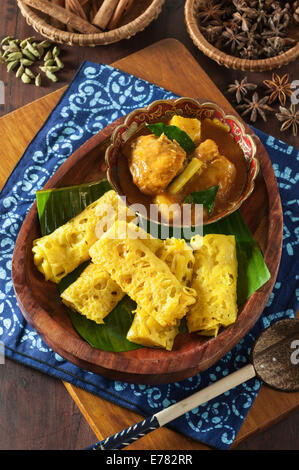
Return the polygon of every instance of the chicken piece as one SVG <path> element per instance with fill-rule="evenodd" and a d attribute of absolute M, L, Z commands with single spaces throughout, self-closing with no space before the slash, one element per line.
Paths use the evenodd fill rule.
<path fill-rule="evenodd" d="M 194 156 L 205 162 L 209 162 L 211 161 L 219 155 L 219 150 L 217 145 L 216 142 L 211 139 L 207 139 L 201 143 L 196 149 L 194 153 Z"/>
<path fill-rule="evenodd" d="M 219 186 L 217 194 L 217 199 L 224 199 L 231 187 L 236 177 L 236 168 L 234 164 L 223 155 L 220 154 L 217 144 L 212 139 L 207 139 L 198 146 L 195 151 L 195 155 L 203 162 L 203 170 L 200 177 L 201 190 L 214 186 Z"/>
<path fill-rule="evenodd" d="M 134 184 L 138 187 L 141 192 L 148 195 L 155 195 L 161 193 L 181 170 L 182 171 L 184 163 L 186 159 L 186 153 L 176 141 L 171 141 L 163 134 L 158 137 L 152 135 L 143 135 L 139 137 L 132 143 L 131 150 L 128 157 L 129 168 L 132 175 Z"/>
<path fill-rule="evenodd" d="M 224 198 L 230 189 L 235 179 L 236 175 L 236 170 L 235 165 L 228 160 L 225 156 L 220 155 L 212 161 L 207 168 L 202 174 L 202 178 L 205 180 L 207 188 L 214 186 L 219 186 L 217 197 L 220 199 Z"/>
<path fill-rule="evenodd" d="M 200 142 L 201 134 L 201 121 L 195 118 L 187 118 L 182 116 L 176 115 L 174 116 L 173 116 L 169 122 L 169 125 L 173 125 L 178 127 L 182 130 L 186 132 L 193 141 L 197 144 Z"/>

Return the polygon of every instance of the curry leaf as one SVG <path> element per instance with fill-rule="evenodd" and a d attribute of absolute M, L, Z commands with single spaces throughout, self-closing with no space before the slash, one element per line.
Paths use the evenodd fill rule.
<path fill-rule="evenodd" d="M 219 187 L 220 186 L 214 186 L 207 189 L 208 190 L 193 192 L 187 196 L 184 202 L 186 203 L 190 203 L 201 204 L 207 209 L 209 215 L 212 211 L 214 206 L 215 200 Z"/>
<path fill-rule="evenodd" d="M 155 123 L 147 125 L 153 134 L 159 137 L 164 133 L 170 140 L 174 140 L 185 150 L 187 154 L 194 152 L 196 146 L 194 142 L 185 131 L 176 126 L 172 125 L 167 125 L 162 122 L 158 122 L 160 123 Z"/>

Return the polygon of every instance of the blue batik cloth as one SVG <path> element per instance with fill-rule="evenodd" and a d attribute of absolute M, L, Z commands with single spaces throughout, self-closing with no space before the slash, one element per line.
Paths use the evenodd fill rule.
<path fill-rule="evenodd" d="M 298 304 L 298 251 L 299 219 L 298 202 L 299 198 L 298 183 L 299 170 L 298 151 L 284 143 L 259 131 L 255 130 L 268 151 L 278 180 L 284 215 L 284 236 L 282 258 L 279 273 L 272 293 L 262 316 L 247 336 L 214 366 L 204 372 L 184 381 L 166 385 L 153 386 L 135 385 L 107 379 L 78 367 L 65 360 L 49 348 L 34 330 L 29 326 L 19 310 L 14 293 L 11 276 L 11 261 L 16 238 L 26 215 L 35 199 L 35 192 L 40 189 L 66 159 L 87 140 L 111 122 L 137 108 L 143 107 L 155 100 L 176 97 L 173 93 L 109 66 L 85 62 L 45 123 L 27 149 L 6 183 L 0 198 L 0 339 L 4 344 L 7 357 L 84 389 L 112 402 L 146 416 L 150 415 L 188 396 L 225 376 L 248 363 L 252 344 L 261 331 L 277 320 L 294 317 Z M 227 449 L 233 442 L 260 389 L 260 381 L 254 378 L 217 398 L 189 412 L 172 423 L 172 428 L 190 437 L 220 449 Z"/>

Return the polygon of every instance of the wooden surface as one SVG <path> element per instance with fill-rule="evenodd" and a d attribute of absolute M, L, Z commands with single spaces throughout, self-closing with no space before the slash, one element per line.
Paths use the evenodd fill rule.
<path fill-rule="evenodd" d="M 241 207 L 241 212 L 256 240 L 262 249 L 265 261 L 271 274 L 271 279 L 249 298 L 239 312 L 237 321 L 213 339 L 208 340 L 195 334 L 179 336 L 171 352 L 159 349 L 147 348 L 123 352 L 117 354 L 92 348 L 86 341 L 82 340 L 72 327 L 67 311 L 57 295 L 57 286 L 46 281 L 34 265 L 31 250 L 33 240 L 40 236 L 40 227 L 35 203 L 27 216 L 19 233 L 12 261 L 12 278 L 18 302 L 26 319 L 39 333 L 47 344 L 55 351 L 80 367 L 113 379 L 144 384 L 154 384 L 174 382 L 186 379 L 213 365 L 237 344 L 254 325 L 264 308 L 272 291 L 280 261 L 282 238 L 282 214 L 279 193 L 273 169 L 266 150 L 258 139 L 253 136 L 257 146 L 256 153 L 260 168 L 254 191 Z M 135 75 L 175 91 L 179 95 L 197 97 L 201 100 L 213 100 L 229 114 L 235 111 L 182 44 L 175 40 L 169 39 L 157 43 L 127 57 L 114 65 L 129 71 L 133 68 Z M 116 126 L 123 122 L 125 118 L 120 118 L 117 123 L 113 123 L 94 136 L 69 157 L 59 168 L 46 184 L 46 188 L 53 187 L 61 187 L 99 180 L 105 177 L 102 170 L 105 156 L 103 144 L 112 133 Z M 14 128 L 22 129 L 27 127 L 27 120 L 19 120 L 14 112 Z M 34 109 L 36 115 L 40 115 L 39 100 L 29 106 Z M 160 63 L 163 63 L 165 79 L 155 78 L 159 75 Z M 250 128 L 244 123 L 246 133 L 251 134 Z M 176 57 L 181 57 L 181 62 L 177 64 Z M 177 65 L 177 73 L 172 72 Z M 139 70 L 137 75 L 136 66 Z"/>
<path fill-rule="evenodd" d="M 88 60 L 110 64 L 164 38 L 176 38 L 185 45 L 220 90 L 225 94 L 229 83 L 233 83 L 235 79 L 242 79 L 246 74 L 249 82 L 260 83 L 265 79 L 271 78 L 272 72 L 254 73 L 231 70 L 220 66 L 215 62 L 207 57 L 196 48 L 187 32 L 184 21 L 184 10 L 185 0 L 167 0 L 157 20 L 153 21 L 146 29 L 129 40 L 123 40 L 118 43 L 105 46 L 93 47 L 62 47 L 62 58 L 65 63 L 65 67 L 59 75 L 59 82 L 55 83 L 49 82 L 43 87 L 39 88 L 32 85 L 25 87 L 21 80 L 16 79 L 13 73 L 8 74 L 5 67 L 0 66 L 0 79 L 5 83 L 5 104 L 0 106 L 0 116 L 8 113 L 69 83 L 78 68 L 84 60 Z M 1 0 L 0 5 L 1 36 L 16 35 L 21 38 L 31 36 L 35 32 L 26 22 L 19 11 L 15 0 Z M 285 141 L 291 145 L 296 145 L 296 139 L 289 130 L 283 133 L 279 132 L 280 124 L 273 115 L 265 122 L 260 118 L 255 124 L 258 128 Z M 298 79 L 298 60 L 279 69 L 279 75 L 290 73 L 290 81 Z M 161 76 L 163 73 L 163 68 L 161 68 Z M 231 95 L 228 95 L 231 102 Z"/>
<path fill-rule="evenodd" d="M 134 414 L 68 384 L 64 384 L 76 402 L 99 439 L 118 431 L 141 418 Z M 131 71 L 136 75 L 150 80 L 150 72 L 147 68 L 145 73 L 143 64 L 147 62 L 155 50 L 157 64 L 163 61 L 165 70 L 174 68 L 174 58 L 178 55 L 184 58 L 184 68 L 188 70 L 188 66 L 193 64 L 193 59 L 177 41 L 168 40 L 145 49 L 114 64 L 127 72 Z M 19 144 L 19 135 L 23 134 L 23 128 L 30 128 L 23 123 L 29 123 L 32 116 L 37 116 L 43 123 L 42 116 L 46 118 L 45 108 L 51 109 L 62 92 L 58 91 L 3 118 L 1 129 L 9 140 L 14 142 L 14 154 L 21 154 Z M 298 403 L 298 394 L 287 395 L 285 400 L 280 396 L 278 401 L 273 397 L 267 396 L 270 390 L 266 389 L 266 400 L 261 400 L 251 423 L 249 417 L 244 424 L 244 428 L 236 442 L 237 443 L 257 430 L 266 427 L 273 422 L 296 407 Z M 168 429 L 161 429 L 139 441 L 131 448 L 142 449 L 179 449 L 183 448 L 192 449 L 203 448 L 197 442 L 183 437 Z M 194 94 L 194 82 L 193 78 L 202 72 L 194 66 L 193 74 L 190 79 L 188 72 L 183 79 L 184 87 L 189 95 Z M 216 87 L 210 90 L 207 78 L 203 77 L 205 84 L 205 93 L 223 99 Z M 163 86 L 170 86 L 169 73 L 161 77 L 156 81 Z M 171 80 L 174 92 L 181 93 L 180 84 L 176 81 Z M 7 145 L 5 154 L 12 155 L 9 151 Z M 230 106 L 224 101 L 222 105 Z M 263 414 L 267 408 L 268 415 Z M 62 166 L 60 174 L 64 174 Z M 59 172 L 54 178 L 59 178 Z"/>
<path fill-rule="evenodd" d="M 89 427 L 60 382 L 22 365 L 6 360 L 5 366 L 1 366 L 0 383 L 0 449 L 81 449 L 92 443 L 96 438 L 93 429 Z M 114 45 L 92 49 L 86 48 L 66 48 L 64 52 L 67 65 L 63 73 L 61 82 L 44 88 L 26 87 L 12 76 L 7 74 L 4 68 L 0 67 L 0 78 L 5 84 L 5 105 L 0 105 L 0 113 L 3 115 L 68 83 L 77 68 L 84 59 L 110 63 L 165 37 L 176 37 L 183 42 L 220 89 L 225 92 L 227 85 L 237 78 L 242 78 L 245 74 L 222 68 L 201 54 L 193 45 L 186 32 L 183 21 L 183 12 L 184 0 L 168 0 L 160 17 L 145 31 L 139 34 L 135 39 Z M 294 411 L 294 407 L 298 401 L 298 396 L 276 392 L 267 388 L 263 388 L 251 410 L 236 440 L 237 449 L 299 449 L 299 411 Z M 52 99 L 50 95 L 42 101 L 43 115 L 37 116 L 27 107 L 20 112 L 30 120 L 30 128 L 23 134 L 9 139 L 9 144 L 15 152 L 10 159 L 7 155 L 0 168 L 0 181 L 1 187 L 18 159 L 17 149 L 20 145 L 25 149 L 31 138 L 31 133 L 35 133 L 51 109 Z M 18 13 L 14 0 L 4 0 L 0 6 L 0 19 L 2 35 L 15 34 L 22 38 L 31 35 L 32 31 Z M 89 414 L 95 413 L 100 421 L 104 409 L 112 421 L 117 420 L 120 429 L 135 422 L 138 417 L 127 411 L 125 417 L 112 405 L 93 396 L 94 402 L 90 402 Z M 297 140 L 288 132 L 279 133 L 279 123 L 272 117 L 268 122 L 259 121 L 254 125 L 294 146 Z M 176 434 L 167 429 L 160 429 L 159 439 L 163 448 L 172 448 L 170 437 Z M 271 76 L 271 72 L 261 74 L 247 73 L 249 81 L 260 81 Z M 288 71 L 292 80 L 296 78 L 297 62 L 280 70 L 281 73 Z M 181 448 L 187 448 L 195 443 L 180 436 Z M 78 397 L 78 404 L 83 403 L 85 391 L 73 389 Z M 277 415 L 282 399 L 286 405 L 284 413 Z M 1 141 L 6 138 L 4 126 L 0 125 Z M 258 405 L 264 401 L 272 406 L 264 408 Z M 150 448 L 152 435 L 143 439 L 149 439 L 147 447 Z M 107 435 L 115 431 L 108 426 Z M 259 433 L 249 437 L 258 429 Z M 279 424 L 275 421 L 284 418 Z M 35 406 L 26 406 L 31 402 Z M 240 443 L 243 437 L 248 439 Z"/>

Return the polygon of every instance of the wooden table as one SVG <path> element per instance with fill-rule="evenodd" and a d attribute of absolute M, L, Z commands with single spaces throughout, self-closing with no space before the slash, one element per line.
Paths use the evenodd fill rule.
<path fill-rule="evenodd" d="M 96 437 L 68 393 L 60 382 L 23 366 L 8 360 L 1 368 L 0 383 L 0 449 L 81 449 L 95 441 Z M 236 78 L 244 77 L 244 73 L 230 71 L 222 68 L 202 55 L 193 45 L 185 30 L 183 20 L 183 1 L 169 0 L 166 4 L 162 14 L 157 21 L 134 39 L 113 45 L 89 49 L 77 49 L 65 48 L 65 56 L 69 65 L 60 83 L 47 88 L 27 87 L 24 95 L 24 87 L 11 75 L 7 75 L 4 68 L 0 68 L 0 79 L 6 83 L 6 104 L 0 107 L 0 115 L 5 114 L 68 83 L 78 65 L 86 59 L 107 63 L 111 63 L 154 42 L 165 37 L 174 37 L 183 42 L 223 93 L 229 84 Z M 235 448 L 240 449 L 298 449 L 299 445 L 298 420 L 299 412 L 295 411 L 281 422 L 244 441 Z M 14 34 L 22 38 L 31 35 L 32 31 L 18 12 L 14 1 L 6 0 L 1 3 L 0 15 L 3 35 Z M 256 126 L 293 145 L 296 141 L 289 133 L 281 134 L 277 123 L 272 118 L 271 122 L 265 123 L 259 121 Z M 249 81 L 257 81 L 269 77 L 272 73 L 256 74 L 247 73 Z M 194 442 L 178 436 L 178 442 L 183 442 L 183 448 L 192 448 Z M 285 69 L 295 76 L 297 63 L 288 65 Z M 109 404 L 105 410 L 113 418 L 113 411 Z M 123 425 L 133 424 L 135 418 L 132 413 L 131 421 Z M 26 403 L 34 403 L 34 406 L 26 406 Z M 82 398 L 86 392 L 82 391 Z M 163 442 L 163 432 L 161 438 Z"/>

